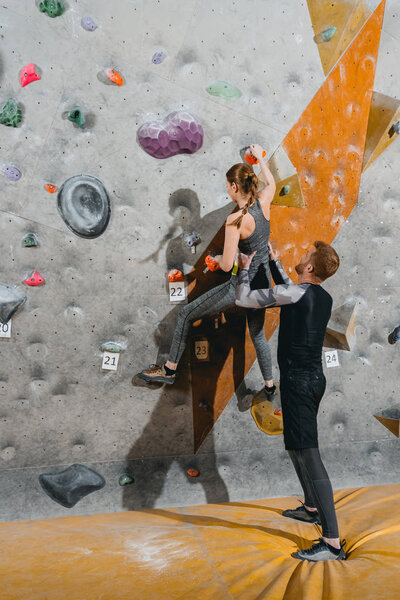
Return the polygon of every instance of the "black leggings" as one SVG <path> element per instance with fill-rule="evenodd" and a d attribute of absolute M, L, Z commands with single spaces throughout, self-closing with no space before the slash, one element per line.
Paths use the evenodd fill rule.
<path fill-rule="evenodd" d="M 308 449 L 288 450 L 289 455 L 292 461 L 304 492 L 305 505 L 311 508 L 317 508 L 319 516 L 321 520 L 323 537 L 330 538 L 339 538 L 338 524 L 335 511 L 332 486 L 325 468 L 322 462 L 318 448 L 306 448 Z"/>

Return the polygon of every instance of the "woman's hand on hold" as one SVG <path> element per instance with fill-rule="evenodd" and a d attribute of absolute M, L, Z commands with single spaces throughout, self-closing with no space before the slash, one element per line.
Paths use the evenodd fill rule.
<path fill-rule="evenodd" d="M 217 256 L 213 256 L 213 258 L 219 265 L 222 258 L 222 255 L 215 255 Z"/>
<path fill-rule="evenodd" d="M 276 260 L 276 257 L 277 259 L 276 253 L 273 248 L 270 241 L 269 243 L 268 241 L 269 256 L 270 260 Z"/>
<path fill-rule="evenodd" d="M 252 254 L 248 255 L 241 253 L 238 254 L 238 262 L 239 268 L 244 269 L 248 269 L 254 256 L 257 252 L 255 250 Z"/>
<path fill-rule="evenodd" d="M 252 155 L 259 161 L 262 161 L 263 159 L 263 153 L 264 151 L 262 147 L 258 144 L 251 144 L 249 147 L 250 150 Z"/>

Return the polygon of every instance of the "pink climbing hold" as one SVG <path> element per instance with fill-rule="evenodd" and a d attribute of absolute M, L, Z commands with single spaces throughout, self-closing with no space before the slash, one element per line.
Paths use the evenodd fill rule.
<path fill-rule="evenodd" d="M 27 65 L 21 70 L 21 86 L 24 87 L 29 84 L 33 82 L 41 79 L 41 77 L 36 73 L 35 68 L 35 63 L 31 63 Z"/>
<path fill-rule="evenodd" d="M 26 279 L 25 278 L 24 283 L 30 286 L 39 286 L 43 284 L 44 284 L 44 278 L 41 276 L 37 270 L 34 270 L 32 274 Z"/>

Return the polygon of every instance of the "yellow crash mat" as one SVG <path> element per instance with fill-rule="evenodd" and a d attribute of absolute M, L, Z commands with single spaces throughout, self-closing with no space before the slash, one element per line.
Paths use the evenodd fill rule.
<path fill-rule="evenodd" d="M 380 486 L 342 490 L 334 493 L 341 535 L 346 538 L 347 561 L 332 561 L 313 563 L 298 561 L 290 556 L 293 551 L 310 546 L 311 540 L 319 537 L 321 531 L 314 525 L 302 523 L 282 517 L 281 511 L 298 505 L 296 497 L 179 508 L 1 523 L 0 600 L 232 600 L 394 600 L 400 598 L 400 485 Z"/>

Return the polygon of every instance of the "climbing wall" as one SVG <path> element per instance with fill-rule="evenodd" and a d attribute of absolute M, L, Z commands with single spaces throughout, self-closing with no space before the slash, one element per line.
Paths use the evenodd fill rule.
<path fill-rule="evenodd" d="M 225 189 L 225 171 L 240 159 L 240 149 L 255 141 L 263 145 L 277 182 L 277 193 L 271 215 L 271 237 L 289 273 L 314 238 L 332 242 L 342 258 L 341 271 L 324 286 L 333 296 L 335 312 L 327 335 L 324 357 L 328 386 L 320 417 L 320 443 L 335 487 L 399 481 L 398 440 L 374 415 L 397 415 L 399 346 L 388 342 L 388 336 L 400 322 L 397 282 L 399 198 L 395 183 L 400 161 L 399 87 L 395 66 L 400 43 L 400 10 L 396 1 L 262 2 L 237 3 L 225 0 L 214 5 L 204 0 L 43 1 L 5 1 L 0 9 L 0 283 L 0 314 L 7 323 L 0 326 L 0 503 L 3 519 L 113 511 L 165 505 L 189 504 L 300 493 L 283 448 L 282 435 L 268 435 L 253 418 L 252 400 L 263 385 L 241 310 L 235 309 L 194 326 L 175 386 L 146 385 L 135 376 L 144 366 L 165 359 L 179 306 L 227 278 L 221 273 L 204 272 L 206 255 L 222 250 L 224 221 L 233 208 Z M 88 475 L 94 469 L 91 493 L 69 508 L 49 498 L 45 491 L 55 474 L 68 486 L 75 477 Z M 279 310 L 267 313 L 266 331 L 275 353 Z M 7 320 L 10 294 L 27 300 Z M 168 282 L 167 274 L 172 268 L 183 272 L 184 282 Z"/>

